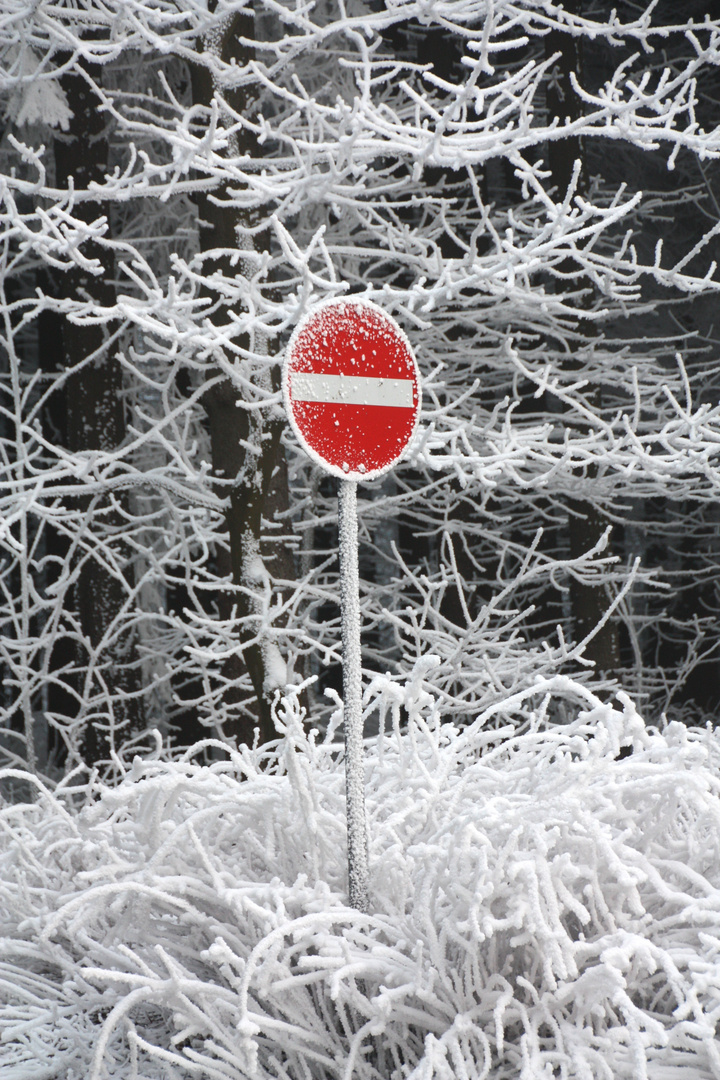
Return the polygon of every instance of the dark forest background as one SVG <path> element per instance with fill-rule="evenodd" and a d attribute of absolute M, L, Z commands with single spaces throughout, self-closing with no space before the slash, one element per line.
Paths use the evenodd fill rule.
<path fill-rule="evenodd" d="M 363 294 L 392 311 L 412 340 L 425 381 L 425 414 L 413 452 L 393 474 L 359 492 L 368 732 L 376 674 L 404 686 L 415 671 L 459 724 L 548 672 L 569 673 L 609 696 L 624 688 L 649 720 L 713 721 L 720 697 L 718 653 L 720 602 L 718 243 L 720 220 L 718 31 L 704 5 L 562 4 L 440 6 L 424 16 L 415 4 L 278 12 L 258 4 L 37 6 L 32 17 L 8 19 L 0 31 L 2 71 L 0 330 L 0 667 L 0 754 L 54 776 L 81 761 L 92 765 L 146 744 L 155 728 L 171 750 L 205 736 L 250 743 L 275 738 L 273 707 L 286 686 L 301 686 L 308 724 L 326 724 L 341 691 L 335 482 L 306 460 L 290 436 L 279 398 L 279 368 L 290 331 L 309 304 L 332 295 Z"/>

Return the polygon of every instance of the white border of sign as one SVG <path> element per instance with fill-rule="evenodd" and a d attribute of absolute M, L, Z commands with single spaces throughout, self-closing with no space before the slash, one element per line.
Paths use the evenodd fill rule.
<path fill-rule="evenodd" d="M 313 462 L 322 467 L 325 472 L 340 478 L 361 481 L 372 480 L 389 472 L 405 455 L 411 446 L 417 434 L 422 404 L 422 389 L 419 370 L 413 350 L 405 333 L 394 318 L 377 304 L 355 294 L 324 300 L 310 308 L 295 327 L 287 347 L 282 372 L 282 390 L 285 409 L 292 429 L 300 444 Z M 345 304 L 374 311 L 390 324 L 405 346 L 412 362 L 418 393 L 418 403 L 412 431 L 405 445 L 399 454 L 385 466 L 363 473 L 351 470 L 346 473 L 343 469 L 329 463 L 307 443 L 297 424 L 292 410 L 289 384 L 290 362 L 295 344 L 299 335 L 306 327 L 309 321 L 324 309 Z"/>

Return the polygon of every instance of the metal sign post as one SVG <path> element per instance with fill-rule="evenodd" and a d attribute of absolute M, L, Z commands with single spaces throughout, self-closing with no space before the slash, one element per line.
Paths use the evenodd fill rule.
<path fill-rule="evenodd" d="M 283 376 L 283 392 L 291 424 L 303 448 L 325 471 L 340 478 L 338 510 L 343 661 L 343 679 L 349 903 L 358 910 L 367 911 L 369 876 L 364 790 L 364 762 L 358 549 L 357 482 L 381 476 L 398 462 L 417 428 L 421 397 L 418 370 L 410 345 L 398 324 L 380 308 L 366 300 L 332 300 L 311 310 L 296 328 L 289 345 Z"/>
<path fill-rule="evenodd" d="M 359 590 L 357 498 L 357 484 L 355 480 L 341 479 L 338 496 L 338 510 L 343 666 L 343 719 L 345 746 L 346 795 L 349 893 L 350 905 L 358 910 L 368 911 L 368 858 L 364 790 L 364 752 L 362 710 L 361 625 Z"/>

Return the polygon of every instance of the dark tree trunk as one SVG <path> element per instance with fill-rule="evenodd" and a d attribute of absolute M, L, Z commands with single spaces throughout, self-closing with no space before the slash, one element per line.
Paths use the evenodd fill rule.
<path fill-rule="evenodd" d="M 51 677 L 47 685 L 46 702 L 48 715 L 57 719 L 63 727 L 77 714 L 78 680 L 74 672 L 78 661 L 76 643 L 65 632 L 54 637 L 48 668 Z M 55 311 L 47 309 L 38 316 L 38 352 L 43 373 L 58 377 L 65 371 L 66 361 L 63 339 L 63 318 Z M 67 395 L 61 383 L 48 400 L 43 411 L 43 433 L 49 445 L 68 448 L 67 429 Z M 56 588 L 69 555 L 70 545 L 66 534 L 48 521 L 44 527 L 45 553 L 48 559 L 45 575 L 45 587 Z M 48 724 L 49 756 L 56 766 L 63 765 L 66 757 L 66 748 L 54 726 Z M 56 295 L 57 290 L 47 273 L 38 273 L 37 286 L 45 295 Z"/>
<path fill-rule="evenodd" d="M 66 382 L 66 405 L 67 441 L 70 451 L 114 451 L 123 443 L 126 431 L 122 391 L 122 366 L 107 344 L 107 329 L 102 326 L 80 326 L 65 318 L 62 330 L 66 366 L 72 371 Z M 56 186 L 69 187 L 71 181 L 76 191 L 86 191 L 92 181 L 102 183 L 108 167 L 108 144 L 106 136 L 106 114 L 99 111 L 97 95 L 81 73 L 64 74 L 62 84 L 73 115 L 68 132 L 55 138 Z M 74 591 L 74 603 L 84 636 L 93 651 L 99 647 L 127 598 L 128 586 L 122 575 L 114 575 L 97 557 L 79 551 L 77 556 L 82 561 Z M 130 635 L 104 648 L 103 677 L 114 700 L 114 725 L 123 740 L 143 729 L 141 700 L 136 696 L 141 689 L 140 674 L 136 662 L 134 637 Z M 78 266 L 64 273 L 58 282 L 62 297 L 91 300 L 94 308 L 109 308 L 115 301 L 113 261 L 106 248 L 93 239 L 83 243 L 83 255 L 99 261 L 104 271 L 99 277 Z M 95 523 L 89 531 L 118 537 L 126 527 L 119 497 L 78 499 L 78 510 Z M 88 765 L 107 758 L 112 745 L 108 733 L 92 722 L 86 729 L 82 751 Z M 98 201 L 77 203 L 72 212 L 77 219 L 89 223 L 104 215 L 109 220 L 109 205 Z M 84 70 L 96 82 L 101 81 L 101 67 L 89 64 Z M 88 652 L 78 658 L 81 668 L 90 658 Z"/>
<path fill-rule="evenodd" d="M 260 556 L 270 579 L 294 577 L 293 553 L 266 530 L 264 522 L 272 522 L 275 514 L 289 506 L 287 467 L 281 441 L 283 424 L 265 411 L 243 409 L 241 392 L 229 377 L 210 386 L 203 398 L 209 429 L 213 470 L 218 495 L 227 500 L 226 521 L 230 554 L 219 553 L 218 570 L 222 577 L 229 577 L 236 589 L 223 591 L 218 598 L 221 619 L 230 619 L 234 610 L 239 621 L 241 650 L 227 661 L 222 675 L 229 685 L 224 697 L 229 706 L 237 703 L 238 695 L 232 684 L 247 670 L 256 698 L 255 714 L 243 718 L 237 710 L 234 726 L 225 732 L 241 742 L 252 743 L 257 726 L 261 743 L 276 736 L 271 713 L 271 681 L 268 677 L 268 656 L 256 616 L 257 602 L 253 595 L 258 586 L 252 568 Z M 254 223 L 233 207 L 216 203 L 225 192 L 215 189 L 211 198 L 204 192 L 197 196 L 200 246 L 202 253 L 221 248 L 231 252 L 238 249 L 237 226 L 250 226 Z M 248 47 L 237 38 L 254 39 L 254 19 L 250 13 L 237 13 L 227 26 L 216 47 L 222 60 L 248 63 Z M 216 91 L 208 68 L 193 64 L 191 71 L 193 103 L 209 107 Z M 218 271 L 226 278 L 248 273 L 248 266 L 232 265 L 230 255 L 205 258 L 202 269 L 206 277 Z M 253 108 L 253 92 L 246 89 L 225 92 L 225 100 L 236 111 L 247 116 Z M 227 306 L 219 293 L 208 286 L 204 291 L 213 304 L 211 317 L 218 325 L 227 321 Z M 240 141 L 240 150 L 257 157 L 259 149 L 247 134 Z M 256 240 L 254 251 L 260 247 L 261 241 Z"/>
<path fill-rule="evenodd" d="M 556 117 L 561 125 L 579 118 L 582 113 L 582 103 L 572 86 L 571 74 L 575 72 L 580 82 L 582 71 L 581 39 L 554 29 L 545 38 L 546 58 L 559 53 L 547 85 L 547 106 L 549 118 Z M 584 145 L 576 135 L 548 142 L 548 161 L 557 198 L 563 198 L 571 183 L 576 162 L 580 160 L 581 168 L 578 190 L 582 193 L 586 183 Z M 593 504 L 580 500 L 572 500 L 568 508 L 568 525 L 571 557 L 576 558 L 590 550 L 600 539 L 609 524 Z M 608 591 L 602 586 L 588 586 L 571 578 L 570 595 L 573 625 L 576 639 L 581 640 L 600 622 L 610 603 Z M 585 657 L 593 661 L 600 672 L 613 674 L 619 666 L 619 636 L 617 622 L 610 619 L 586 646 Z M 577 327 L 578 339 L 590 340 L 595 331 L 590 322 L 579 317 Z M 565 273 L 574 274 L 572 289 L 582 288 L 585 283 L 569 259 L 567 265 L 560 268 Z M 564 6 L 569 13 L 579 15 L 582 11 L 582 0 L 567 0 Z M 591 392 L 592 405 L 599 410 L 602 406 L 602 388 L 599 384 Z"/>

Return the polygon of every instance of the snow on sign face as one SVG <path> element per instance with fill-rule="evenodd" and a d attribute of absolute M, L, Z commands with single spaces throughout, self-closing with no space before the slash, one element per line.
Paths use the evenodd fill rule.
<path fill-rule="evenodd" d="M 418 368 L 407 338 L 393 318 L 369 301 L 351 299 L 330 301 L 313 308 L 299 323 L 290 341 L 283 376 L 283 387 L 287 409 L 295 434 L 310 456 L 331 474 L 356 480 L 371 479 L 384 473 L 398 462 L 416 430 L 421 401 Z"/>

